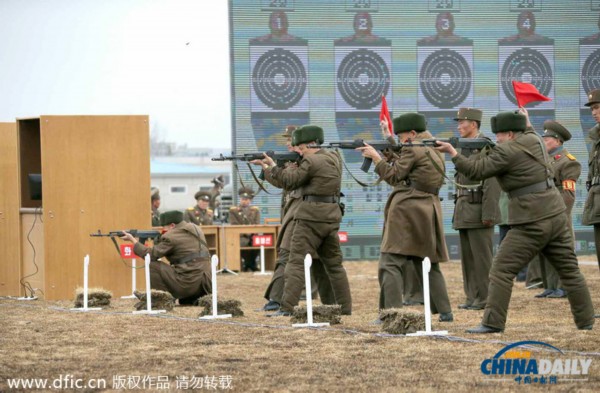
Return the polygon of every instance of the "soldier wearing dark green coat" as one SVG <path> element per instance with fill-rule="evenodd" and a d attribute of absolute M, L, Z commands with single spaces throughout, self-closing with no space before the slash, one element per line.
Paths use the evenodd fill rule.
<path fill-rule="evenodd" d="M 187 208 L 184 215 L 184 220 L 188 222 L 193 223 L 197 225 L 213 225 L 213 218 L 214 214 L 212 209 L 209 208 L 209 204 L 211 199 L 211 193 L 204 191 L 197 191 L 194 197 L 197 201 L 197 205 Z"/>
<path fill-rule="evenodd" d="M 554 175 L 554 182 L 556 187 L 560 192 L 566 207 L 565 213 L 568 218 L 568 222 L 572 233 L 574 233 L 572 222 L 572 210 L 575 200 L 576 183 L 581 173 L 581 165 L 572 154 L 570 154 L 563 144 L 567 141 L 571 139 L 571 133 L 560 123 L 552 120 L 548 120 L 543 123 L 544 131 L 542 137 L 549 156 Z M 544 291 L 534 297 L 539 298 L 562 298 L 566 297 L 566 293 L 563 288 L 555 269 L 549 264 L 541 253 L 539 259 L 542 280 L 543 280 Z"/>
<path fill-rule="evenodd" d="M 588 101 L 585 106 L 590 107 L 592 115 L 597 124 L 589 131 L 589 137 L 593 143 L 589 153 L 589 168 L 586 186 L 588 190 L 588 194 L 583 212 L 582 225 L 593 225 L 594 229 L 595 244 L 600 246 L 600 89 L 595 89 L 588 94 Z M 600 247 L 596 246 L 597 259 L 600 269 Z"/>
<path fill-rule="evenodd" d="M 567 221 L 563 199 L 554 184 L 546 150 L 540 137 L 530 128 L 525 109 L 521 108 L 522 113 L 502 112 L 495 117 L 495 127 L 498 144 L 488 151 L 487 155 L 478 160 L 470 160 L 459 154 L 450 144 L 439 142 L 438 150 L 449 153 L 458 171 L 472 178 L 481 180 L 496 176 L 501 188 L 509 194 L 509 222 L 511 226 L 496 255 L 490 271 L 490 283 L 486 305 L 481 325 L 466 332 L 473 333 L 487 333 L 502 332 L 505 327 L 514 278 L 522 267 L 532 259 L 535 254 L 541 251 L 558 273 L 567 292 L 576 325 L 579 329 L 591 330 L 594 322 L 594 312 L 587 284 L 578 267 L 572 234 Z"/>
<path fill-rule="evenodd" d="M 284 272 L 284 291 L 281 308 L 277 315 L 289 315 L 297 304 L 304 286 L 304 261 L 306 254 L 318 254 L 330 279 L 335 300 L 341 307 L 343 315 L 350 315 L 352 308 L 351 295 L 347 275 L 342 263 L 343 258 L 340 247 L 338 233 L 342 215 L 340 204 L 340 193 L 342 168 L 341 157 L 335 152 L 324 150 L 314 146 L 324 143 L 323 131 L 320 127 L 308 125 L 296 129 L 293 134 L 292 145 L 297 146 L 302 159 L 297 169 L 287 170 L 276 166 L 275 162 L 268 157 L 263 160 L 265 176 L 271 176 L 285 188 L 290 190 L 301 189 L 302 199 L 293 217 L 295 225 L 291 234 L 290 256 Z"/>
<path fill-rule="evenodd" d="M 456 185 L 455 204 L 453 219 L 453 228 L 459 231 L 464 292 L 466 296 L 465 302 L 457 307 L 462 309 L 473 310 L 484 310 L 489 282 L 489 272 L 493 258 L 493 243 L 494 225 L 500 221 L 499 201 L 500 189 L 495 177 L 481 181 L 472 179 L 459 172 L 455 172 L 454 180 Z M 458 123 L 458 130 L 461 138 L 485 138 L 484 134 L 479 131 L 482 118 L 482 111 L 474 108 L 460 108 L 455 119 Z M 481 157 L 481 151 L 477 149 L 462 149 L 461 154 L 466 157 L 475 160 Z"/>
<path fill-rule="evenodd" d="M 281 225 L 278 232 L 278 236 L 276 246 L 278 257 L 273 276 L 266 291 L 264 297 L 269 301 L 263 308 L 264 311 L 278 311 L 282 301 L 284 289 L 284 279 L 285 267 L 288 261 L 291 247 L 291 240 L 295 223 L 294 217 L 296 212 L 302 201 L 302 196 L 301 189 L 287 190 L 278 180 L 274 179 L 270 171 L 265 174 L 265 179 L 274 186 L 282 189 L 282 194 Z M 318 256 L 314 256 L 311 268 L 313 291 L 313 299 L 318 292 L 322 304 L 335 304 L 335 300 L 329 279 L 323 265 Z M 286 142 L 288 151 L 297 151 L 296 147 L 292 145 L 292 133 L 298 128 L 295 126 L 287 126 L 282 136 L 286 138 Z M 294 170 L 298 168 L 297 162 L 288 162 L 285 166 L 285 170 Z M 262 165 L 262 161 L 257 161 L 253 163 Z"/>
<path fill-rule="evenodd" d="M 211 270 L 208 250 L 203 232 L 197 225 L 183 221 L 183 214 L 179 211 L 164 212 L 160 217 L 164 232 L 157 243 L 152 247 L 147 247 L 138 241 L 130 233 L 125 233 L 125 238 L 134 243 L 134 253 L 143 259 L 147 253 L 151 258 L 150 267 L 150 278 L 151 288 L 168 292 L 179 300 L 179 304 L 191 305 L 199 298 L 212 292 Z M 157 259 L 166 257 L 170 263 L 164 263 Z"/>
<path fill-rule="evenodd" d="M 422 114 L 408 113 L 393 119 L 393 129 L 403 143 L 412 141 L 416 146 L 403 148 L 398 159 L 391 165 L 371 146 L 359 148 L 364 157 L 371 158 L 376 165 L 374 170 L 380 177 L 394 188 L 387 201 L 384 213 L 385 217 L 379 264 L 380 300 L 379 309 L 398 308 L 403 306 L 403 276 L 406 265 L 412 264 L 422 283 L 422 261 L 427 256 L 433 264 L 429 275 L 431 294 L 430 292 L 432 313 L 440 313 L 440 321 L 451 322 L 453 318 L 444 278 L 438 262 L 449 261 L 444 234 L 441 204 L 438 194 L 444 180 L 445 163 L 442 155 L 431 147 L 419 146 L 419 140 L 433 137 L 426 129 L 426 120 Z"/>

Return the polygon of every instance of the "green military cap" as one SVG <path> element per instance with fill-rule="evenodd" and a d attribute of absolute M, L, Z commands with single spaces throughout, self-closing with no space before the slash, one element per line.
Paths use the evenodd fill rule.
<path fill-rule="evenodd" d="M 199 191 L 195 193 L 194 197 L 197 201 L 198 200 L 210 201 L 211 197 L 211 195 L 209 192 L 205 191 Z"/>
<path fill-rule="evenodd" d="M 501 112 L 496 115 L 495 124 L 496 122 L 496 129 L 495 133 L 512 131 L 515 132 L 522 132 L 526 130 L 527 124 L 527 120 L 526 116 L 517 112 L 513 111 L 509 111 L 505 112 Z"/>
<path fill-rule="evenodd" d="M 477 121 L 481 122 L 482 118 L 482 111 L 478 109 L 474 108 L 463 107 L 458 110 L 456 117 L 454 119 L 455 121 L 464 120 L 468 120 Z"/>
<path fill-rule="evenodd" d="M 558 139 L 562 142 L 565 142 L 571 139 L 571 134 L 563 125 L 558 122 L 550 120 L 546 120 L 543 125 L 544 131 L 543 137 L 553 137 Z"/>
<path fill-rule="evenodd" d="M 293 131 L 292 140 L 292 146 L 297 146 L 301 144 L 315 141 L 319 144 L 322 144 L 324 141 L 324 133 L 322 128 L 318 126 L 312 125 L 305 125 L 300 127 Z"/>
<path fill-rule="evenodd" d="M 286 126 L 284 131 L 281 135 L 287 138 L 292 138 L 292 135 L 293 133 L 298 127 L 294 125 L 290 125 Z"/>
<path fill-rule="evenodd" d="M 595 89 L 588 93 L 588 102 L 585 104 L 584 105 L 588 107 L 600 102 L 600 89 Z"/>
<path fill-rule="evenodd" d="M 239 189 L 238 193 L 241 198 L 246 198 L 250 199 L 254 198 L 255 195 L 253 190 L 251 188 L 245 187 L 243 187 Z"/>
<path fill-rule="evenodd" d="M 497 130 L 496 125 L 496 116 L 492 116 L 490 119 L 491 127 L 491 132 L 495 134 L 496 134 Z"/>
<path fill-rule="evenodd" d="M 160 214 L 160 222 L 161 226 L 166 226 L 172 224 L 177 224 L 183 221 L 183 214 L 181 211 L 175 210 L 171 210 Z"/>
<path fill-rule="evenodd" d="M 151 188 L 151 201 L 158 200 L 162 199 L 161 198 L 159 193 L 159 189 L 157 188 Z"/>
<path fill-rule="evenodd" d="M 426 131 L 426 127 L 427 123 L 424 115 L 417 113 L 407 113 L 393 119 L 393 128 L 395 135 L 404 132 L 409 132 L 413 130 L 417 132 L 421 132 Z"/>

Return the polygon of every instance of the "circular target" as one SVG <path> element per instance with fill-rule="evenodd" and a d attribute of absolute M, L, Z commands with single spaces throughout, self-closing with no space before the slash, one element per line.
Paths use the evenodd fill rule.
<path fill-rule="evenodd" d="M 512 81 L 515 80 L 533 84 L 543 96 L 549 96 L 552 87 L 553 73 L 550 64 L 544 55 L 538 51 L 530 48 L 522 48 L 512 53 L 505 61 L 501 73 L 501 81 L 502 89 L 505 95 L 513 104 L 518 105 L 514 92 Z M 539 102 L 530 104 L 535 107 Z"/>
<path fill-rule="evenodd" d="M 432 53 L 426 58 L 421 67 L 420 74 L 420 86 L 423 96 L 433 105 L 441 109 L 448 109 L 457 107 L 465 100 L 471 91 L 472 77 L 470 66 L 461 54 L 455 51 L 448 49 L 441 49 Z"/>
<path fill-rule="evenodd" d="M 600 89 L 600 49 L 597 49 L 589 55 L 584 64 L 582 68 L 581 75 L 581 80 L 583 88 L 586 94 L 590 92 L 595 89 Z"/>
<path fill-rule="evenodd" d="M 387 65 L 382 57 L 375 52 L 367 49 L 359 49 L 348 54 L 341 62 L 337 71 L 337 82 L 338 90 L 345 101 L 354 108 L 366 110 L 376 107 L 381 101 L 381 96 L 387 94 L 390 84 L 390 72 Z"/>
<path fill-rule="evenodd" d="M 257 97 L 267 106 L 276 110 L 283 110 L 288 109 L 298 103 L 305 93 L 307 82 L 306 70 L 301 60 L 291 51 L 280 48 L 269 50 L 269 51 L 260 56 L 255 65 L 252 74 L 252 84 Z"/>

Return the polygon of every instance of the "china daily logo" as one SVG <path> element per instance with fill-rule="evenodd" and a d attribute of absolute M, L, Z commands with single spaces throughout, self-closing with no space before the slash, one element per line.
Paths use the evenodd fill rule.
<path fill-rule="evenodd" d="M 498 352 L 491 358 L 483 360 L 480 367 L 482 373 L 486 376 L 491 376 L 486 380 L 507 381 L 514 381 L 520 384 L 556 384 L 561 381 L 588 381 L 587 377 L 592 362 L 592 358 L 582 358 L 568 357 L 559 349 L 549 344 L 537 341 L 521 341 L 509 345 Z M 526 349 L 518 348 L 525 346 L 537 346 L 549 348 L 549 351 L 537 352 L 533 358 L 532 352 Z"/>

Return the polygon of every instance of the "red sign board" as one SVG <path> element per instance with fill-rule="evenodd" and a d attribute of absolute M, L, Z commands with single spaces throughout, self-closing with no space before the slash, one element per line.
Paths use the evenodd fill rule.
<path fill-rule="evenodd" d="M 348 233 L 346 232 L 338 232 L 339 240 L 340 243 L 344 243 L 348 242 Z"/>
<path fill-rule="evenodd" d="M 255 235 L 252 237 L 253 241 L 253 245 L 254 247 L 258 247 L 262 246 L 269 247 L 273 246 L 273 237 L 272 233 L 267 235 Z"/>
<path fill-rule="evenodd" d="M 136 257 L 133 250 L 134 249 L 134 245 L 130 243 L 126 243 L 124 244 L 120 244 L 120 253 L 122 258 L 134 258 Z"/>

